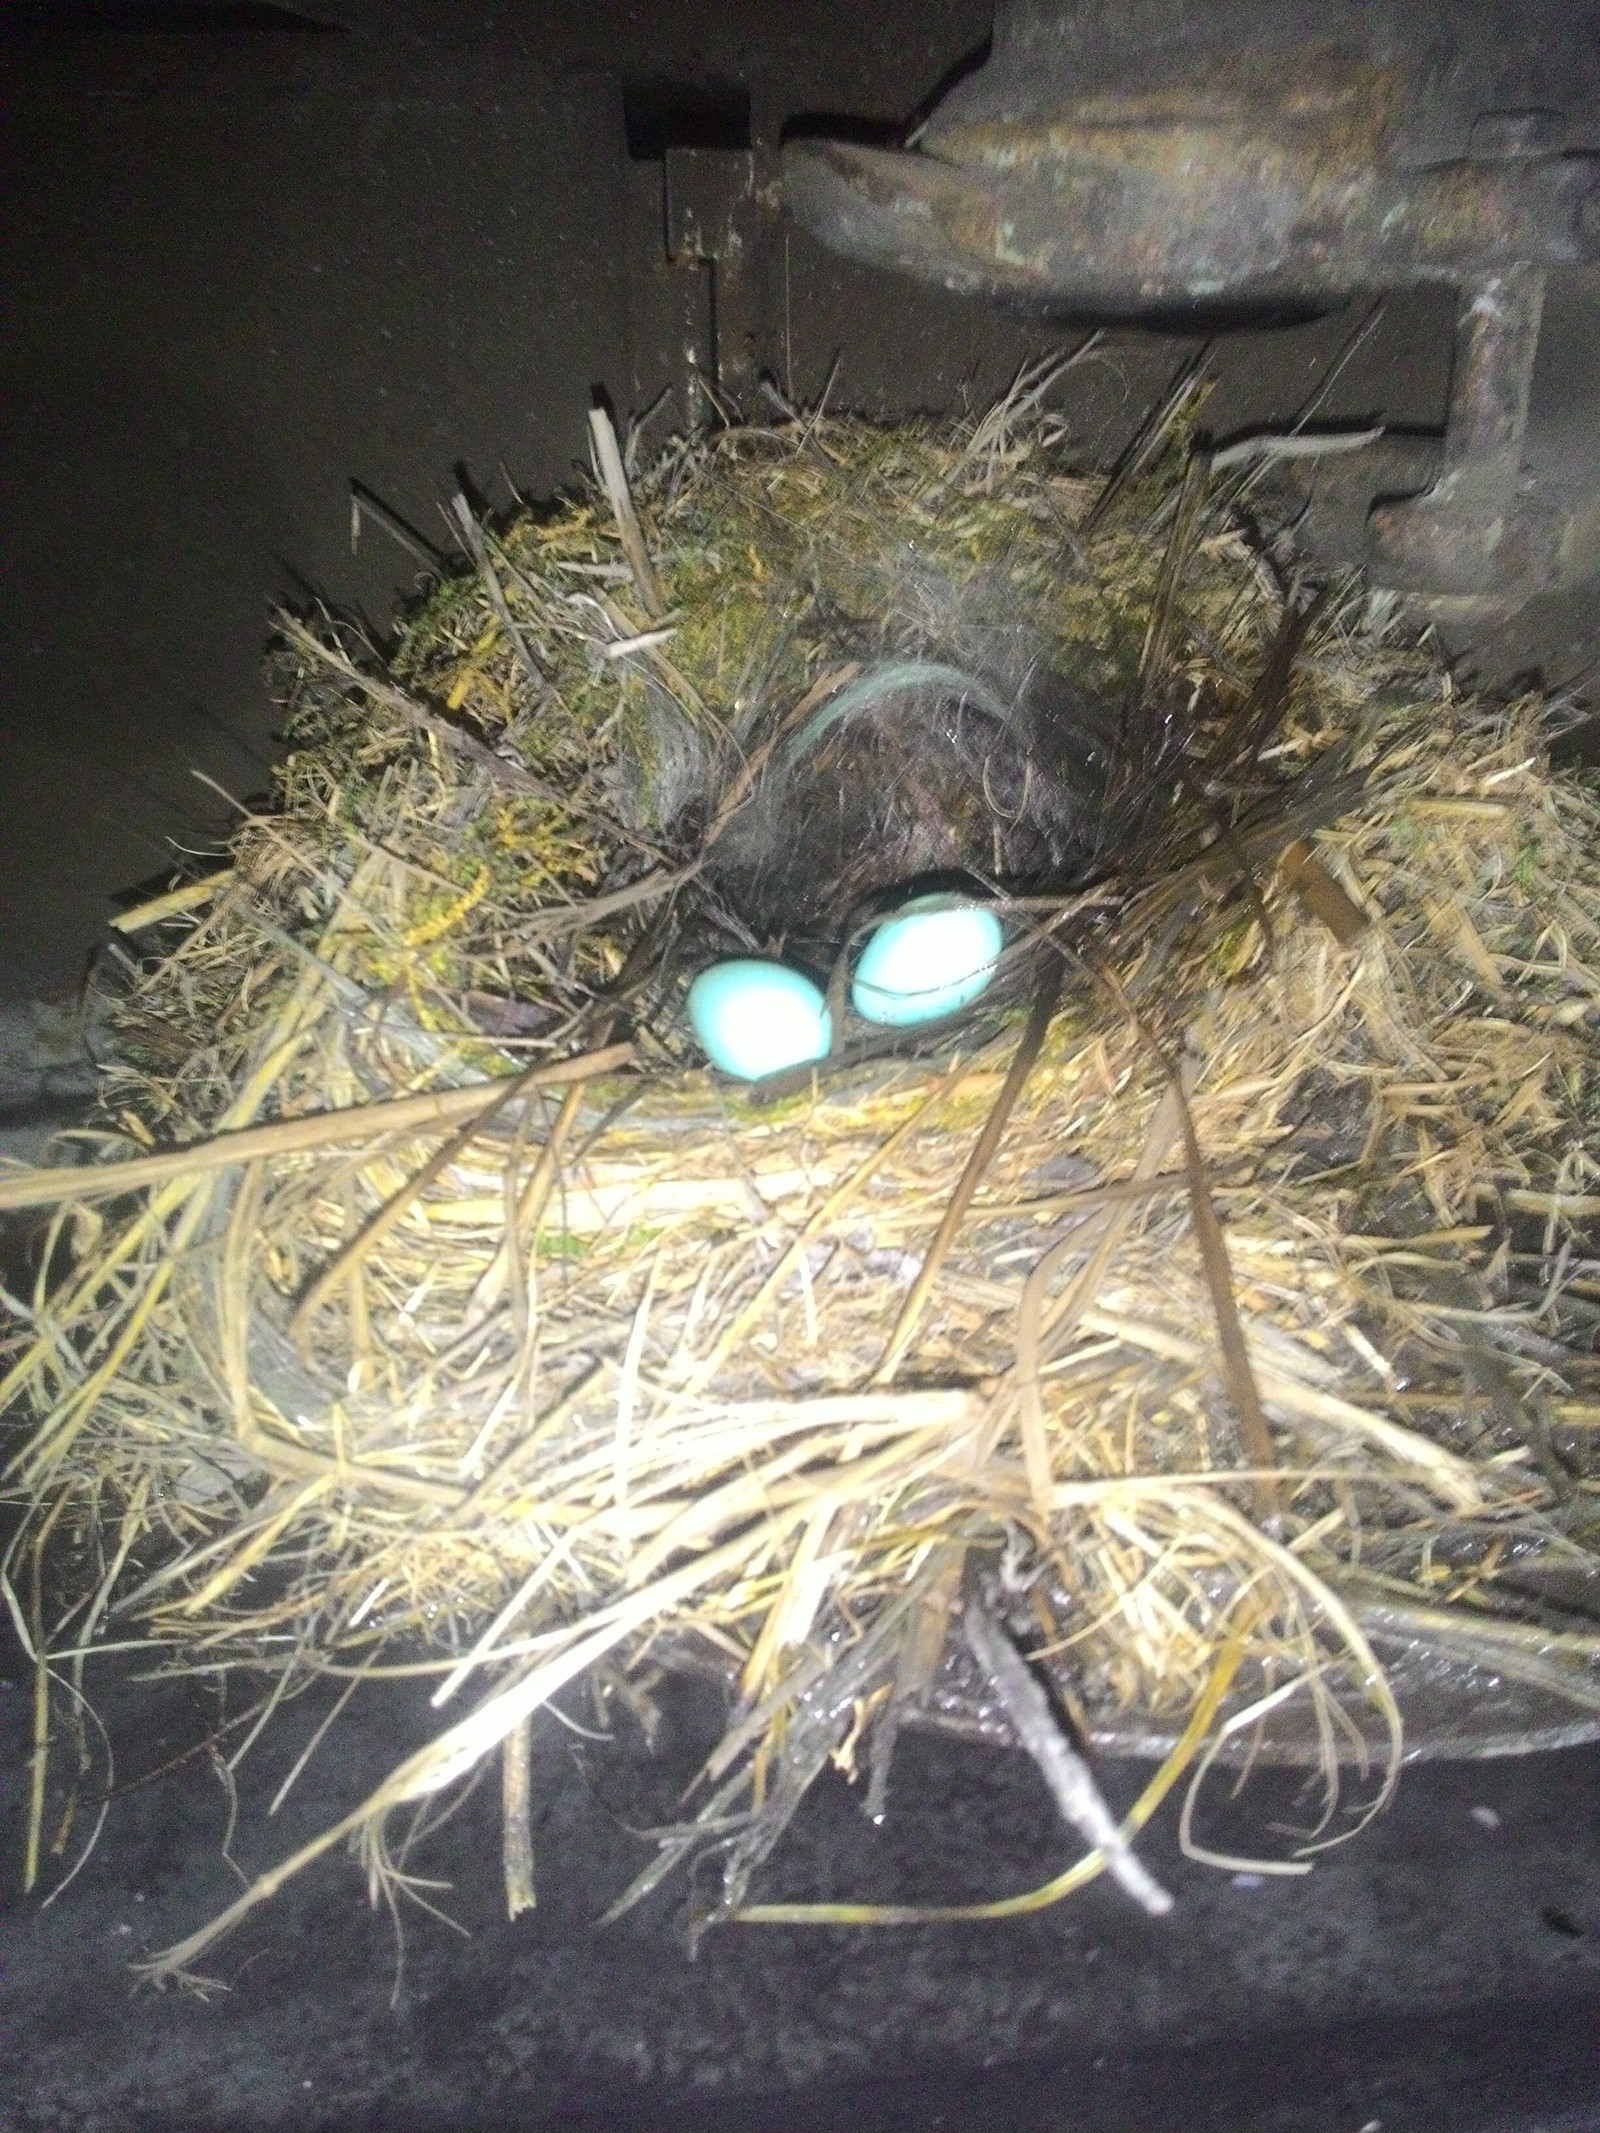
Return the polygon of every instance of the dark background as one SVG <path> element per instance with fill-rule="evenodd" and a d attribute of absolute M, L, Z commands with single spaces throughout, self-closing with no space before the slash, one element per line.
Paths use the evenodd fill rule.
<path fill-rule="evenodd" d="M 272 752 L 272 719 L 258 671 L 270 597 L 321 594 L 383 626 L 416 566 L 379 531 L 350 553 L 348 487 L 358 478 L 443 544 L 440 509 L 462 474 L 494 504 L 568 482 L 585 453 L 584 415 L 597 386 L 637 413 L 666 379 L 643 254 L 660 253 L 660 173 L 629 159 L 627 113 L 639 148 L 683 85 L 747 111 L 750 131 L 769 142 L 795 113 L 899 119 L 987 37 L 985 0 L 700 0 L 700 4 L 366 0 L 321 10 L 348 31 L 308 28 L 317 10 L 105 0 L 47 8 L 6 0 L 4 26 L 4 476 L 0 531 L 8 587 L 0 633 L 0 999 L 74 980 L 113 896 L 166 864 L 172 842 L 214 835 L 226 812 L 197 769 L 238 795 L 261 787 Z M 793 232 L 782 295 L 787 382 L 801 399 L 820 392 L 835 362 L 834 403 L 889 413 L 984 403 L 1052 334 L 970 303 L 848 269 Z M 1450 294 L 1399 298 L 1340 378 L 1322 413 L 1437 426 L 1448 382 Z M 1365 307 L 1293 331 L 1223 344 L 1217 427 L 1292 414 L 1314 389 Z M 1186 347 L 1125 333 L 1074 381 L 1074 415 L 1089 456 L 1113 453 Z M 1565 628 L 1540 647 L 1572 667 Z M 185 36 L 147 27 L 182 20 L 202 25 Z M 1564 374 L 1593 341 L 1580 326 Z"/>
<path fill-rule="evenodd" d="M 273 750 L 273 717 L 259 675 L 270 599 L 320 595 L 384 628 L 416 565 L 371 525 L 352 554 L 348 484 L 363 481 L 437 544 L 449 545 L 439 507 L 462 479 L 495 506 L 568 483 L 586 456 L 584 413 L 599 388 L 623 415 L 641 412 L 673 375 L 662 273 L 660 148 L 693 114 L 734 114 L 759 146 L 806 114 L 889 123 L 917 108 L 988 36 L 987 0 L 347 0 L 292 9 L 246 0 L 7 0 L 0 7 L 3 473 L 0 483 L 0 1002 L 76 982 L 112 899 L 222 828 L 227 808 L 197 770 L 239 797 L 263 787 Z M 984 404 L 1030 355 L 1081 338 L 844 266 L 794 229 L 766 303 L 791 392 L 883 414 Z M 1452 294 L 1395 296 L 1319 408 L 1319 418 L 1436 430 L 1446 403 Z M 1600 277 L 1552 277 L 1529 455 L 1563 477 L 1600 458 Z M 1224 339 L 1208 418 L 1218 433 L 1291 417 L 1317 389 L 1369 308 L 1365 300 L 1294 330 Z M 1087 458 L 1109 459 L 1195 340 L 1121 332 L 1072 380 L 1070 409 Z M 1472 648 L 1497 675 L 1539 666 L 1558 684 L 1593 672 L 1600 605 L 1591 586 Z"/>
<path fill-rule="evenodd" d="M 662 381 L 658 126 L 679 104 L 742 113 L 759 144 L 799 112 L 900 120 L 988 33 L 978 0 L 783 0 L 663 5 L 346 0 L 325 7 L 8 4 L 0 14 L 4 224 L 0 665 L 0 1001 L 76 982 L 113 897 L 222 831 L 227 811 L 195 769 L 240 796 L 264 788 L 275 743 L 258 667 L 271 598 L 321 595 L 383 629 L 416 566 L 372 527 L 351 554 L 347 487 L 358 478 L 442 545 L 438 505 L 464 478 L 493 504 L 558 488 L 580 463 L 593 391 L 637 413 Z M 1600 2124 L 1600 1755 L 1411 1772 L 1394 1813 L 1308 1880 L 1248 1888 L 1182 1864 L 1164 1816 L 1151 1855 L 1181 1895 L 1175 1919 L 1156 1926 L 1099 1885 L 1035 1921 L 904 1934 L 726 1934 L 688 1963 L 671 1899 L 601 1935 L 591 1922 L 644 1854 L 608 1806 L 653 1787 L 663 1816 L 709 1714 L 685 1711 L 660 1763 L 552 1733 L 542 1746 L 541 1908 L 513 1927 L 500 1920 L 494 1801 L 480 1793 L 425 1854 L 469 1940 L 414 1912 L 394 2007 L 395 1937 L 344 1860 L 325 1861 L 219 1953 L 212 1999 L 131 1997 L 125 1960 L 207 1917 L 237 1885 L 219 1855 L 227 1802 L 203 1740 L 215 1714 L 190 1688 L 90 1680 L 118 1749 L 118 1786 L 99 1851 L 45 1912 L 17 1896 L 28 1698 L 14 1656 L 0 1695 L 0 2125 L 27 2128 L 903 2127 L 1552 2129 Z M 812 1800 L 777 1877 L 794 1892 L 974 1896 L 1030 1885 L 1058 1862 L 1060 1843 L 1030 1768 L 946 1742 L 908 1746 L 886 1832 L 867 1830 L 841 1782 Z M 784 283 L 785 384 L 877 413 L 980 405 L 1053 336 L 976 306 L 856 274 L 794 236 Z M 263 1808 L 320 1714 L 301 1703 L 242 1768 L 241 1864 L 264 1867 L 392 1767 L 427 1715 L 400 1693 L 352 1708 L 276 1821 Z M 1446 401 L 1450 298 L 1395 302 L 1339 378 L 1325 415 L 1436 429 Z M 1364 313 L 1363 308 L 1220 347 L 1217 430 L 1286 418 L 1305 405 Z M 1597 292 L 1574 282 L 1551 291 L 1532 449 L 1563 465 L 1599 452 Z M 1109 459 L 1193 340 L 1120 334 L 1073 381 L 1085 457 Z M 1462 649 L 1491 676 L 1537 666 L 1582 690 L 1594 659 L 1600 608 L 1590 587 Z M 1266 1786 L 1241 1808 L 1241 1835 L 1293 1805 Z"/>

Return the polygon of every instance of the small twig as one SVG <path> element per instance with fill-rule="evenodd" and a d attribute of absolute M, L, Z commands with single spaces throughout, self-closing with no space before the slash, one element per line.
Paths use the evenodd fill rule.
<path fill-rule="evenodd" d="M 1086 542 L 1102 523 L 1119 495 L 1147 466 L 1202 385 L 1212 343 L 1207 341 L 1182 365 L 1118 459 L 1101 492 L 1077 529 L 1080 540 Z"/>
<path fill-rule="evenodd" d="M 669 624 L 616 640 L 602 648 L 601 659 L 608 663 L 654 650 L 671 639 L 676 633 L 676 624 Z"/>
<path fill-rule="evenodd" d="M 609 412 L 602 406 L 590 409 L 590 426 L 598 474 L 608 500 L 641 603 L 652 622 L 660 619 L 666 610 L 666 601 L 647 546 L 632 498 L 616 434 Z"/>
<path fill-rule="evenodd" d="M 1138 1859 L 1098 1789 L 1089 1768 L 1067 1740 L 1054 1715 L 1045 1694 L 1018 1651 L 977 1598 L 970 1600 L 962 1621 L 967 1641 L 1022 1745 L 1044 1776 L 1061 1814 L 1105 1858 L 1107 1871 L 1151 1917 L 1165 1916 L 1173 1909 L 1173 1900 Z"/>
<path fill-rule="evenodd" d="M 625 469 L 631 481 L 637 466 L 639 445 L 651 425 L 674 401 L 674 392 L 671 385 L 663 386 L 649 406 L 629 423 L 623 457 Z"/>
<path fill-rule="evenodd" d="M 38 1880 L 43 1831 L 49 1752 L 50 1713 L 49 1666 L 45 1643 L 42 1594 L 42 1563 L 43 1535 L 34 1544 L 31 1570 L 29 1630 L 33 1646 L 34 1680 L 33 1737 L 30 1764 L 29 1809 L 23 1883 L 23 1894 L 31 1894 Z"/>
<path fill-rule="evenodd" d="M 71 1498 L 71 1490 L 61 1492 L 33 1538 L 27 1635 L 35 1670 L 32 1750 L 23 1893 L 31 1893 L 37 1883 L 42 1845 L 50 1744 L 50 1670 L 44 1622 L 43 1565 L 45 1548 L 52 1529 Z M 16 1604 L 7 1581 L 7 1597 L 16 1619 Z"/>
<path fill-rule="evenodd" d="M 519 662 L 538 702 L 548 702 L 552 692 L 550 683 L 534 658 L 519 624 L 512 613 L 490 556 L 484 534 L 473 513 L 465 495 L 458 492 L 451 504 L 452 521 L 467 547 L 481 579 L 491 606 L 513 647 Z"/>
<path fill-rule="evenodd" d="M 1205 768 L 1214 775 L 1241 761 L 1248 772 L 1282 714 L 1294 665 L 1309 632 L 1327 605 L 1331 590 L 1324 585 L 1304 606 L 1286 604 L 1270 654 L 1247 698 L 1228 719 L 1207 757 Z"/>
<path fill-rule="evenodd" d="M 823 389 L 815 408 L 808 418 L 797 450 L 814 449 L 830 460 L 833 456 L 824 447 L 818 433 L 825 418 L 826 408 L 838 376 L 842 361 L 842 348 L 834 353 Z"/>
<path fill-rule="evenodd" d="M 501 1745 L 502 1769 L 502 1845 L 503 1871 L 508 1919 L 514 1919 L 535 1906 L 536 1900 L 531 1812 L 531 1744 L 533 1719 L 530 1714 L 511 1727 Z"/>
<path fill-rule="evenodd" d="M 364 518 L 370 517 L 402 547 L 429 571 L 441 574 L 445 567 L 445 558 L 360 481 L 352 480 L 350 484 L 351 512 L 350 522 L 352 554 L 357 551 Z"/>
<path fill-rule="evenodd" d="M 199 878 L 188 881 L 112 916 L 108 922 L 115 929 L 126 934 L 132 934 L 199 907 L 213 899 L 234 881 L 236 869 L 229 866 Z"/>

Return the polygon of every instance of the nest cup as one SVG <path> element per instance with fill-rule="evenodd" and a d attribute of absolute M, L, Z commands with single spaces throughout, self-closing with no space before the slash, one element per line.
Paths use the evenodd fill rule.
<path fill-rule="evenodd" d="M 494 1756 L 503 1766 L 508 1904 L 532 1900 L 527 1726 L 562 1697 L 647 1713 L 655 1670 L 693 1658 L 728 1683 L 728 1725 L 685 1812 L 618 1905 L 700 1856 L 693 1922 L 928 1918 L 928 1908 L 761 1904 L 751 1888 L 812 1779 L 832 1760 L 889 1812 L 897 1729 L 935 1716 L 1022 1742 L 1056 1773 L 1068 1747 L 1028 1703 L 1042 1668 L 1089 1740 L 1157 1755 L 1159 1768 L 1121 1829 L 1062 1780 L 1087 1856 L 1028 1891 L 975 1897 L 961 1915 L 1002 1916 L 1057 1900 L 1104 1866 L 1153 1909 L 1131 1840 L 1181 1776 L 1184 1844 L 1210 1859 L 1205 1772 L 1218 1757 L 1282 1753 L 1321 1773 L 1309 1828 L 1271 1862 L 1297 1871 L 1386 1800 L 1406 1744 L 1518 1745 L 1595 1731 L 1593 1322 L 1600 819 L 1591 786 L 1550 769 L 1543 706 L 1475 703 L 1354 584 L 1319 602 L 1175 422 L 1147 472 L 1111 483 L 1075 473 L 1041 373 L 961 430 L 816 420 L 684 440 L 640 472 L 602 435 L 595 490 L 494 530 L 461 517 L 472 566 L 427 594 L 383 666 L 349 632 L 284 618 L 276 668 L 292 736 L 274 811 L 245 821 L 225 867 L 122 922 L 150 948 L 115 1009 L 122 1061 L 60 1167 L 0 1178 L 0 1205 L 57 1205 L 72 1271 L 14 1304 L 7 1399 L 26 1422 L 9 1474 L 30 1512 L 6 1566 L 50 1698 L 49 1651 L 139 1633 L 183 1666 L 269 1670 L 283 1695 L 317 1677 L 418 1673 L 439 1709 L 436 1737 L 288 1867 L 352 1839 L 376 1887 L 403 1891 L 389 1833 Z M 886 910 L 930 884 L 987 902 L 1007 931 L 996 981 L 959 1013 L 909 1031 L 874 1028 L 845 1011 L 861 943 Z M 683 1009 L 694 976 L 730 956 L 778 957 L 813 976 L 836 1011 L 830 1055 L 748 1091 L 704 1069 Z M 281 1881 L 281 1869 L 151 1966 L 180 1973 Z M 30 1872 L 62 1781 L 38 1757 Z M 43 1600 L 52 1550 L 77 1567 L 58 1620 Z"/>

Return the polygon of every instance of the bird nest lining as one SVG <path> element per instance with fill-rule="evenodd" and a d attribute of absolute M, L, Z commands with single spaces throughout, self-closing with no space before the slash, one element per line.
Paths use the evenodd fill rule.
<path fill-rule="evenodd" d="M 50 1699 L 52 1649 L 76 1669 L 115 1616 L 189 1666 L 271 1669 L 285 1694 L 319 1675 L 432 1674 L 438 1735 L 304 1855 L 351 1835 L 384 1880 L 389 1816 L 503 1757 L 510 1903 L 529 1901 L 525 1729 L 570 1683 L 637 1700 L 655 1666 L 694 1646 L 731 1681 L 729 1724 L 692 1806 L 630 1893 L 706 1851 L 722 1872 L 696 1881 L 698 1919 L 898 1917 L 899 1912 L 751 1903 L 749 1883 L 830 1757 L 885 1803 L 895 1732 L 963 1668 L 994 1703 L 993 1624 L 1032 1650 L 1086 1733 L 1144 1732 L 1166 1755 L 1143 1804 L 1298 1712 L 1325 1790 L 1293 1868 L 1384 1802 L 1404 1748 L 1380 1645 L 1417 1636 L 1596 1719 L 1595 1639 L 1550 1594 L 1593 1587 L 1596 1267 L 1582 1240 L 1599 1207 L 1600 809 L 1591 785 L 1550 768 L 1543 706 L 1474 701 L 1357 586 L 1315 600 L 1184 436 L 1134 479 L 1080 478 L 1033 382 L 960 431 L 818 419 L 685 441 L 631 481 L 602 425 L 594 491 L 493 532 L 457 506 L 471 565 L 422 603 L 383 662 L 340 627 L 284 619 L 276 660 L 292 740 L 273 811 L 246 819 L 225 870 L 137 915 L 169 927 L 116 1009 L 123 1056 L 70 1167 L 0 1177 L 0 1205 L 54 1204 L 71 1271 L 20 1300 L 3 1398 L 29 1418 L 10 1475 L 31 1509 L 7 1570 Z M 1010 941 L 995 986 L 972 1010 L 892 1038 L 842 1017 L 832 1058 L 753 1090 L 701 1068 L 681 1016 L 686 980 L 719 953 L 780 952 L 834 987 L 886 896 L 928 878 L 992 899 Z M 178 1973 L 280 1880 L 281 1869 L 152 1967 Z M 1051 1900 L 1124 1850 L 1133 1825 L 1054 1881 L 977 1914 Z M 46 1549 L 75 1566 L 60 1620 L 44 1615 Z M 36 1763 L 34 1859 L 48 1779 Z"/>

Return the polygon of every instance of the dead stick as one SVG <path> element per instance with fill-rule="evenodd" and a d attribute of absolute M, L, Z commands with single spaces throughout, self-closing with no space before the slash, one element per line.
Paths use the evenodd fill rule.
<path fill-rule="evenodd" d="M 1107 1871 L 1147 1914 L 1158 1918 L 1172 1911 L 1173 1900 L 1138 1859 L 1105 1802 L 1087 1766 L 1065 1736 L 1038 1681 L 1007 1635 L 976 1598 L 966 1608 L 963 1625 L 968 1645 L 1010 1721 L 1021 1745 L 1039 1768 L 1064 1819 L 1104 1856 Z"/>
<path fill-rule="evenodd" d="M 606 409 L 598 406 L 590 411 L 590 426 L 600 478 L 617 524 L 618 532 L 641 601 L 650 620 L 659 620 L 666 610 L 666 602 L 648 550 L 630 491 L 612 419 Z"/>
<path fill-rule="evenodd" d="M 531 1819 L 531 1741 L 533 1720 L 531 1714 L 514 1725 L 501 1743 L 502 1764 L 503 1870 L 508 1918 L 513 1919 L 536 1905 L 534 1855 Z"/>

